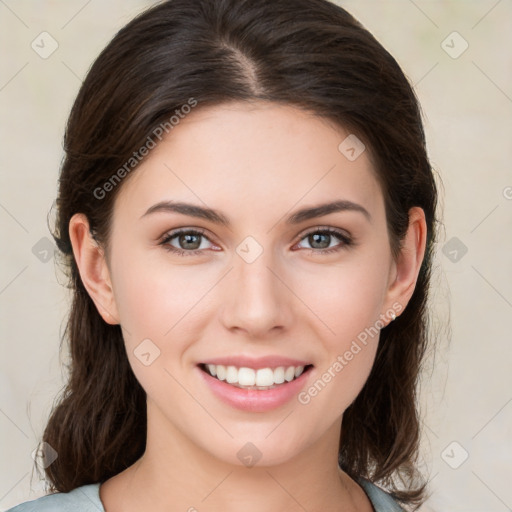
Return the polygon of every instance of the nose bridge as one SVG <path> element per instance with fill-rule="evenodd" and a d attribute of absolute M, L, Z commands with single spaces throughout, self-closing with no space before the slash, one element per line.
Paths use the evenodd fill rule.
<path fill-rule="evenodd" d="M 277 299 L 278 290 L 277 289 L 278 285 L 276 275 L 276 259 L 273 255 L 272 249 L 268 246 L 265 248 L 252 237 L 248 237 L 236 248 L 237 256 L 235 259 L 235 277 L 240 297 L 247 298 L 268 303 Z"/>
<path fill-rule="evenodd" d="M 226 307 L 224 321 L 228 327 L 237 327 L 260 334 L 277 326 L 283 326 L 290 319 L 288 302 L 290 293 L 281 281 L 278 261 L 270 247 L 265 247 L 252 237 L 247 237 L 237 246 L 233 261 L 233 268 L 230 293 L 231 297 Z"/>

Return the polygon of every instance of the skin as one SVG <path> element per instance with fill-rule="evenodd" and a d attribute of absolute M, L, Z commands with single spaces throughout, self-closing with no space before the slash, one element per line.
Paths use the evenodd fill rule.
<path fill-rule="evenodd" d="M 343 413 L 360 392 L 372 368 L 378 343 L 378 334 L 306 405 L 293 399 L 278 409 L 261 413 L 240 411 L 221 402 L 198 376 L 197 364 L 207 358 L 232 354 L 292 356 L 315 364 L 305 388 L 311 386 L 351 345 L 357 335 L 383 318 L 386 326 L 393 305 L 405 308 L 414 290 L 425 248 L 426 228 L 423 209 L 411 208 L 409 229 L 399 259 L 392 259 L 387 230 L 383 197 L 367 150 L 351 162 L 337 148 L 350 132 L 296 108 L 258 101 L 251 104 L 238 102 L 194 110 L 159 144 L 124 182 L 115 203 L 112 230 L 108 254 L 91 239 L 86 217 L 76 213 L 69 226 L 76 261 L 86 288 L 106 323 L 122 325 L 128 358 L 136 376 L 147 393 L 148 432 L 146 453 L 134 465 L 101 485 L 100 495 L 107 512 L 198 510 L 262 512 L 317 510 L 372 511 L 371 504 L 360 486 L 338 468 L 337 455 Z M 149 207 L 163 200 L 184 201 L 218 210 L 232 221 L 229 228 L 210 221 L 165 211 L 142 217 Z M 298 209 L 344 198 L 364 206 L 372 220 L 357 211 L 342 211 L 288 226 L 284 217 Z M 167 244 L 185 250 L 199 247 L 197 255 L 178 256 L 159 243 L 164 235 L 175 228 L 204 228 L 205 238 L 192 239 L 193 247 L 176 237 Z M 354 246 L 345 246 L 334 234 L 316 242 L 306 235 L 316 227 L 340 229 L 354 237 Z M 235 250 L 248 235 L 256 239 L 264 252 L 249 264 Z M 133 351 L 147 337 L 160 349 L 160 355 L 146 367 Z M 245 467 L 236 454 L 247 442 L 255 444 L 262 456 L 254 467 Z M 336 253 L 322 254 L 326 246 L 341 248 Z"/>

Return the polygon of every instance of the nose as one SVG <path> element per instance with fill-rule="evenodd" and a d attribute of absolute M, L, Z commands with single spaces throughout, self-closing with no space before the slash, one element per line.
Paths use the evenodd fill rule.
<path fill-rule="evenodd" d="M 223 324 L 229 331 L 243 331 L 248 338 L 261 339 L 290 328 L 293 320 L 292 307 L 293 293 L 287 285 L 282 269 L 271 256 L 271 250 L 262 252 L 254 261 L 250 262 L 236 254 L 233 260 L 234 267 L 227 277 L 226 288 L 226 298 L 223 302 L 221 317 Z"/>

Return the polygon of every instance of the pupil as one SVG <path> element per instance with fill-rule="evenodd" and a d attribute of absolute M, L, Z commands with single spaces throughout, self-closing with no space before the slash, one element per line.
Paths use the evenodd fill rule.
<path fill-rule="evenodd" d="M 312 235 L 315 244 L 318 240 L 320 237 L 324 237 L 325 239 L 330 235 L 316 233 Z M 322 248 L 328 247 L 329 244 L 325 245 L 325 243 L 320 245 L 322 245 L 321 249 Z"/>
<path fill-rule="evenodd" d="M 187 246 L 187 244 L 192 243 L 192 245 L 194 245 L 194 242 L 190 242 L 190 239 L 197 238 L 197 235 L 191 234 L 185 234 L 187 235 L 182 235 L 181 240 L 181 241 L 185 240 L 185 242 L 184 242 L 188 249 L 192 247 Z M 193 247 L 192 248 L 193 249 L 197 247 Z M 197 246 L 197 242 L 196 240 L 196 244 Z"/>

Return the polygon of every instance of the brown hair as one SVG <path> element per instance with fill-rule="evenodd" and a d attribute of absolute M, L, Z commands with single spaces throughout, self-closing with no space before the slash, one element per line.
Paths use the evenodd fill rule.
<path fill-rule="evenodd" d="M 325 0 L 171 0 L 153 6 L 121 29 L 93 63 L 72 108 L 64 137 L 65 157 L 61 168 L 54 237 L 67 269 L 73 300 L 63 340 L 68 339 L 70 350 L 69 380 L 51 414 L 42 439 L 55 449 L 59 457 L 45 469 L 51 491 L 67 492 L 79 486 L 104 481 L 133 464 L 146 450 L 146 394 L 133 374 L 126 355 L 121 328 L 104 322 L 84 287 L 74 259 L 68 231 L 70 218 L 77 212 L 86 214 L 94 237 L 107 251 L 114 201 L 124 182 L 98 193 L 113 176 L 171 115 L 194 98 L 199 107 L 232 101 L 261 99 L 305 109 L 355 133 L 370 151 L 385 200 L 386 216 L 391 246 L 395 258 L 408 227 L 408 209 L 417 205 L 426 212 L 427 246 L 414 293 L 403 313 L 381 331 L 375 363 L 362 391 L 344 413 L 338 464 L 352 477 L 362 476 L 381 483 L 403 504 L 410 506 L 423 503 L 426 485 L 420 481 L 417 463 L 420 430 L 416 396 L 419 373 L 428 343 L 427 299 L 436 227 L 437 188 L 427 154 L 419 104 L 413 90 L 396 61 L 357 20 L 340 7 Z"/>

